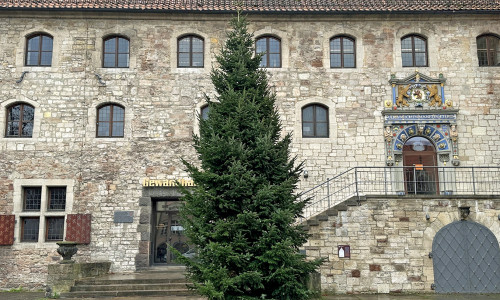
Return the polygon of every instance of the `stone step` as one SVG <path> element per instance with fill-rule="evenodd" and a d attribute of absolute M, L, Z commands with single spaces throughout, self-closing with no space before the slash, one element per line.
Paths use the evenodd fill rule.
<path fill-rule="evenodd" d="M 153 284 L 152 283 L 146 284 L 140 284 L 135 283 L 131 284 L 119 284 L 97 285 L 76 285 L 71 288 L 71 292 L 76 292 L 87 291 L 91 292 L 112 291 L 130 291 L 143 290 L 141 291 L 150 290 L 181 290 L 187 288 L 187 283 L 183 283 Z"/>
<path fill-rule="evenodd" d="M 132 279 L 103 279 L 97 278 L 77 280 L 75 283 L 76 286 L 81 285 L 106 285 L 129 284 L 164 284 L 187 283 L 185 276 L 181 278 L 168 279 L 162 278 L 148 278 L 140 279 L 142 278 Z"/>
<path fill-rule="evenodd" d="M 59 296 L 62 298 L 95 298 L 118 297 L 126 297 L 157 296 L 161 296 L 165 299 L 168 299 L 169 296 L 192 296 L 195 294 L 186 288 L 186 289 L 160 290 L 141 290 L 119 291 L 97 291 L 93 292 L 86 291 L 63 293 Z"/>

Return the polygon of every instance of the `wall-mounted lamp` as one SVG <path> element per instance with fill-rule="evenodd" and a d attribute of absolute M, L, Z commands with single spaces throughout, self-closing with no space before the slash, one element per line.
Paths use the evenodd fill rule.
<path fill-rule="evenodd" d="M 427 212 L 425 216 L 426 220 L 430 220 L 430 216 Z"/>
<path fill-rule="evenodd" d="M 309 171 L 305 170 L 303 172 L 303 177 L 307 179 L 308 177 L 308 172 Z"/>

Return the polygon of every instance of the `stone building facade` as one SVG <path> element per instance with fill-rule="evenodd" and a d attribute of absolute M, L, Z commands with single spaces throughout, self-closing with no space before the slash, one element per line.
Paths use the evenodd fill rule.
<path fill-rule="evenodd" d="M 6 1 L 0 1 L 0 199 L 1 229 L 9 228 L 0 247 L 0 288 L 43 286 L 46 280 L 47 265 L 58 261 L 56 237 L 47 242 L 49 226 L 61 225 L 65 239 L 82 235 L 89 240 L 80 246 L 76 259 L 83 261 L 112 261 L 112 272 L 135 271 L 163 261 L 157 241 L 160 207 L 174 205 L 180 194 L 167 180 L 189 180 L 180 160 L 196 161 L 191 135 L 197 132 L 197 116 L 205 104 L 205 95 L 214 95 L 209 74 L 224 40 L 233 9 L 214 14 L 212 8 L 162 9 L 158 8 L 66 7 L 57 10 L 46 7 L 9 6 Z M 309 12 L 304 8 L 277 14 L 278 7 L 268 7 L 265 13 L 256 12 L 249 6 L 250 29 L 257 39 L 269 37 L 279 42 L 280 66 L 268 68 L 269 82 L 276 96 L 284 132 L 293 132 L 293 153 L 305 162 L 306 175 L 301 179 L 300 190 L 304 191 L 353 167 L 402 166 L 404 162 L 397 159 L 398 141 L 405 142 L 411 126 L 416 125 L 413 135 L 426 138 L 439 148 L 432 136 L 419 132 L 418 124 L 426 124 L 448 143 L 448 156 L 437 156 L 436 166 L 500 167 L 500 75 L 499 68 L 500 4 L 484 8 L 470 7 L 458 13 L 445 9 L 438 15 L 428 8 L 391 9 L 382 6 L 366 14 L 361 6 L 344 13 L 331 8 L 319 13 Z M 489 228 L 499 240 L 498 196 L 483 199 L 429 198 L 400 200 L 391 197 L 372 199 L 310 227 L 313 236 L 305 247 L 307 255 L 330 257 L 321 270 L 322 289 L 343 292 L 430 291 L 433 280 L 432 265 L 425 259 L 434 236 L 439 229 L 459 219 L 459 208 L 464 203 L 473 210 L 472 220 Z M 178 67 L 179 39 L 192 36 L 202 41 L 202 66 Z M 30 136 L 10 136 L 12 108 L 22 104 L 34 112 Z M 104 67 L 106 43 L 111 38 L 129 41 L 126 67 Z M 119 135 L 100 136 L 100 126 L 107 121 L 97 114 L 105 106 L 122 112 L 123 131 Z M 304 133 L 303 109 L 308 107 L 326 112 L 326 121 L 313 120 L 327 126 L 327 135 L 313 133 L 313 138 Z M 52 40 L 50 65 L 28 63 L 27 52 L 35 52 L 42 56 L 45 51 L 28 45 L 28 41 L 38 35 Z M 407 37 L 425 40 L 425 62 L 407 66 L 406 41 Z M 406 93 L 400 100 L 399 88 L 417 84 L 420 79 L 425 94 L 436 84 L 438 93 L 421 104 Z M 496 61 L 481 66 L 481 36 L 496 43 Z M 330 67 L 338 49 L 331 45 L 338 37 L 351 42 L 354 50 L 350 52 L 348 42 L 341 50 L 342 62 L 355 67 Z M 451 120 L 404 122 L 387 116 L 415 115 L 436 116 L 451 115 Z M 351 260 L 339 260 L 335 246 L 345 242 L 353 247 Z M 39 208 L 26 209 L 28 193 L 39 193 Z M 78 226 L 88 228 L 87 232 L 75 234 L 67 221 L 73 218 Z M 51 209 L 52 203 L 62 188 L 65 205 Z M 31 222 L 39 222 L 30 236 L 30 242 L 25 238 Z M 369 243 L 363 246 L 364 234 L 369 235 Z M 426 208 L 430 208 L 430 220 L 426 220 Z M 498 187 L 488 192 L 498 195 Z M 413 48 L 409 55 L 421 53 Z M 390 135 L 383 135 L 388 126 Z"/>

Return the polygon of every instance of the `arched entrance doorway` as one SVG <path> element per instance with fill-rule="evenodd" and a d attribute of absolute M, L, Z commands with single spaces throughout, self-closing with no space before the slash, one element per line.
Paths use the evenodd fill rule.
<path fill-rule="evenodd" d="M 416 136 L 407 140 L 403 147 L 403 161 L 405 181 L 406 194 L 434 194 L 439 193 L 437 162 L 436 150 L 433 144 L 425 137 Z"/>
<path fill-rule="evenodd" d="M 435 290 L 439 293 L 496 293 L 500 292 L 500 250 L 498 241 L 492 232 L 484 226 L 475 222 L 462 220 L 454 222 L 442 228 L 436 235 L 433 241 L 432 248 L 432 255 L 433 261 Z"/>

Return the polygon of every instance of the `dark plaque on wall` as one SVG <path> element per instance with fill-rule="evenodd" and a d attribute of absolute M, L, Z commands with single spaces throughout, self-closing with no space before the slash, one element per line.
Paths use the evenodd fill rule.
<path fill-rule="evenodd" d="M 114 214 L 114 223 L 131 223 L 133 222 L 133 218 L 134 212 L 132 211 L 115 211 Z"/>

